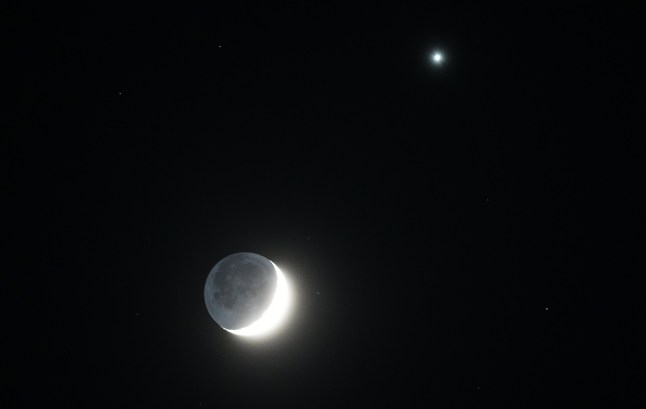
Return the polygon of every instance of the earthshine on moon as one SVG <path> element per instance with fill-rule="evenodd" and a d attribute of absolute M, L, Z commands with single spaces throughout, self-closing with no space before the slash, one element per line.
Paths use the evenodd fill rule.
<path fill-rule="evenodd" d="M 219 261 L 210 272 L 205 283 L 204 294 L 206 306 L 212 318 L 224 329 L 236 335 L 248 337 L 256 337 L 274 332 L 284 321 L 290 306 L 291 296 L 289 286 L 283 273 L 273 262 L 257 254 L 244 252 L 230 255 Z"/>

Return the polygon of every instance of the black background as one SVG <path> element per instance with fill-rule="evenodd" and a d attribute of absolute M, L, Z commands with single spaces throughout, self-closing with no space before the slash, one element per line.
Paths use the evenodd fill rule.
<path fill-rule="evenodd" d="M 371 4 L 214 2 L 198 6 L 179 4 L 142 7 L 115 4 L 10 8 L 5 14 L 8 112 L 3 140 L 5 261 L 3 292 L 6 340 L 2 407 L 416 407 L 637 407 L 644 398 L 642 291 L 638 283 L 644 240 L 644 119 L 643 9 L 614 3 L 598 5 L 492 7 L 483 4 L 375 2 Z M 237 251 L 257 252 L 276 262 L 288 275 L 297 299 L 288 324 L 280 334 L 262 343 L 246 343 L 220 329 L 209 317 L 201 295 L 207 273 L 218 260 Z M 445 51 L 446 63 L 435 67 L 427 59 L 434 48 Z"/>

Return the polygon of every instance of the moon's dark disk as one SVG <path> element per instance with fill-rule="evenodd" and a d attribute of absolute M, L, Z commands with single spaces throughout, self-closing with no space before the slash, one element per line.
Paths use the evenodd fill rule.
<path fill-rule="evenodd" d="M 276 292 L 277 280 L 277 273 L 271 261 L 257 254 L 245 252 L 230 255 L 222 259 L 213 267 L 208 276 L 205 286 L 204 295 L 207 308 L 212 318 L 222 327 L 229 330 L 235 330 L 246 327 L 259 319 L 270 305 Z"/>

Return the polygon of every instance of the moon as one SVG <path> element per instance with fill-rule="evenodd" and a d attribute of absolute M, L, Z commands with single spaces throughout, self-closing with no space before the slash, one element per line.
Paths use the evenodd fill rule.
<path fill-rule="evenodd" d="M 285 320 L 290 304 L 291 296 L 289 286 L 284 274 L 272 261 L 258 254 L 246 252 L 242 252 L 229 255 L 218 262 L 211 270 L 207 278 L 204 289 L 204 296 L 207 309 L 213 320 L 225 330 L 236 335 L 247 337 L 258 337 L 274 332 Z"/>

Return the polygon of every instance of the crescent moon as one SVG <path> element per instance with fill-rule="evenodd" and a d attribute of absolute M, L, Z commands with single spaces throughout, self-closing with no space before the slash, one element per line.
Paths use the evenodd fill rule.
<path fill-rule="evenodd" d="M 291 302 L 291 292 L 286 279 L 282 271 L 272 262 L 276 272 L 277 278 L 277 283 L 275 293 L 271 303 L 267 309 L 259 319 L 246 327 L 235 329 L 225 329 L 234 334 L 247 337 L 257 337 L 269 334 L 278 328 L 285 321 Z"/>

